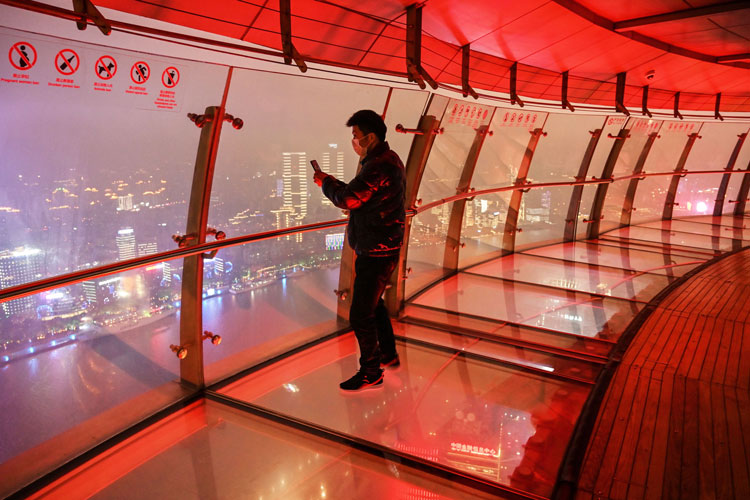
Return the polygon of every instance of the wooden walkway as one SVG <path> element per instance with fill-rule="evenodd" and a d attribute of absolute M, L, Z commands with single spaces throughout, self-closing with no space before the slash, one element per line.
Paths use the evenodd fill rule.
<path fill-rule="evenodd" d="M 649 498 L 750 499 L 750 249 L 725 258 L 694 276 L 667 296 L 648 318 L 634 338 L 605 395 L 582 466 L 577 497 L 583 499 L 599 498 L 632 499 Z"/>

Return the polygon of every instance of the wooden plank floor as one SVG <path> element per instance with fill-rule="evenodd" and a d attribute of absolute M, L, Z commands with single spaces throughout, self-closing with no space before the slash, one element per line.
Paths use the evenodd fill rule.
<path fill-rule="evenodd" d="M 697 274 L 669 294 L 646 320 L 628 348 L 604 398 L 582 466 L 577 498 L 648 499 L 676 498 L 717 499 L 750 499 L 750 249 L 727 257 Z"/>

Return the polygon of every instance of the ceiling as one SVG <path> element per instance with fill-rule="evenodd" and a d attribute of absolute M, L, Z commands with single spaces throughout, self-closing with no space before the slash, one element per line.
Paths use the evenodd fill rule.
<path fill-rule="evenodd" d="M 648 108 L 673 108 L 675 92 L 680 92 L 679 109 L 714 110 L 717 93 L 721 93 L 721 112 L 750 111 L 750 1 L 721 2 L 706 0 L 630 0 L 626 1 L 562 0 L 427 0 L 418 4 L 422 7 L 421 65 L 430 76 L 442 84 L 461 86 L 462 46 L 470 44 L 471 51 L 469 84 L 476 90 L 510 91 L 510 66 L 517 61 L 517 92 L 521 99 L 561 100 L 562 72 L 569 72 L 567 99 L 575 103 L 614 106 L 617 74 L 626 73 L 625 105 L 638 111 L 642 108 L 642 87 L 648 85 Z M 406 68 L 407 7 L 415 3 L 411 0 L 291 0 L 291 30 L 293 43 L 302 58 L 371 70 L 404 73 Z M 219 34 L 282 51 L 279 0 L 214 0 L 210 2 L 187 0 L 93 0 L 97 5 Z"/>

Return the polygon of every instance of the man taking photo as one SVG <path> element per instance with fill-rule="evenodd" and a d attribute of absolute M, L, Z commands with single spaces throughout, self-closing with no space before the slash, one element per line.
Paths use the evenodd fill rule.
<path fill-rule="evenodd" d="M 360 110 L 353 114 L 345 124 L 352 129 L 352 146 L 360 158 L 361 170 L 348 184 L 324 172 L 315 171 L 314 182 L 322 188 L 324 194 L 336 207 L 351 211 L 347 229 L 347 238 L 356 255 L 355 274 L 350 312 L 350 322 L 358 342 L 360 351 L 359 372 L 339 385 L 343 391 L 355 391 L 383 387 L 383 368 L 396 368 L 401 364 L 396 350 L 393 329 L 382 296 L 391 275 L 397 264 L 404 236 L 405 212 L 405 175 L 403 163 L 385 140 L 387 128 L 381 116 L 372 110 Z"/>

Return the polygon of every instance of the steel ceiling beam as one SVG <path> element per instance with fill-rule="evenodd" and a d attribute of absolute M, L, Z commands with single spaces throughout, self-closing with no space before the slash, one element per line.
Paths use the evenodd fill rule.
<path fill-rule="evenodd" d="M 737 10 L 750 9 L 750 4 L 745 0 L 735 1 L 693 8 L 637 18 L 615 22 L 613 28 L 616 31 L 630 29 L 636 27 L 654 24 L 669 22 L 730 12 Z"/>

